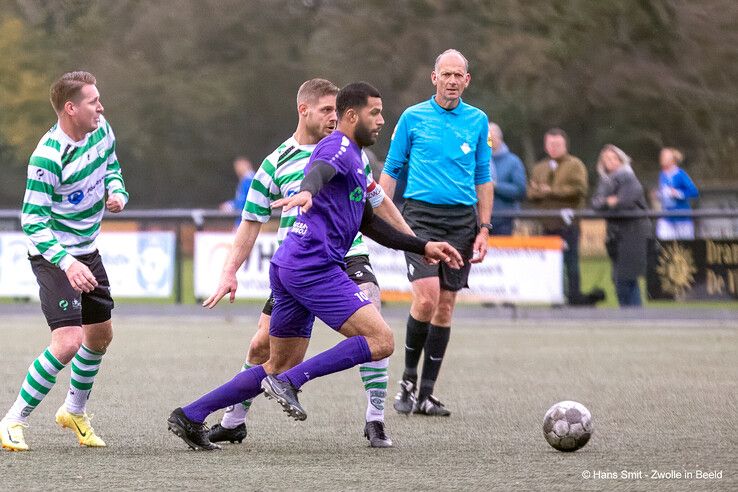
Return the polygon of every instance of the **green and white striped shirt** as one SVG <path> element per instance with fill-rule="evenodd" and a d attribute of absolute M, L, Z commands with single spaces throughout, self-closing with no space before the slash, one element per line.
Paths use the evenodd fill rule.
<path fill-rule="evenodd" d="M 112 129 L 101 115 L 98 129 L 87 134 L 83 140 L 75 142 L 63 132 L 59 124 L 54 125 L 42 138 L 29 160 L 26 189 L 23 204 L 21 220 L 22 228 L 27 237 L 28 248 L 31 255 L 42 255 L 47 260 L 65 270 L 74 262 L 73 256 L 95 252 L 95 239 L 98 235 L 105 207 L 106 194 L 120 193 L 127 203 L 128 197 L 115 151 L 115 139 Z"/>
<path fill-rule="evenodd" d="M 271 215 L 271 204 L 280 198 L 291 196 L 299 192 L 301 183 L 304 177 L 304 170 L 316 145 L 300 145 L 293 136 L 280 145 L 275 151 L 265 158 L 253 179 L 242 214 L 242 219 L 264 223 L 268 221 Z M 297 206 L 288 211 L 282 210 L 277 238 L 280 245 L 295 221 L 299 211 Z M 345 256 L 368 255 L 369 251 L 363 240 L 363 235 L 359 233 Z M 362 151 L 362 157 L 364 162 L 368 185 L 374 182 L 368 158 Z"/>

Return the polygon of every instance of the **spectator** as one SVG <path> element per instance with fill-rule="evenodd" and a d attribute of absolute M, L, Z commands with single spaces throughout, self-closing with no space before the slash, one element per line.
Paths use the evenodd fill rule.
<path fill-rule="evenodd" d="M 527 194 L 535 209 L 580 209 L 584 207 L 588 186 L 587 171 L 581 160 L 568 153 L 568 136 L 562 129 L 552 128 L 544 135 L 544 145 L 548 158 L 541 161 L 533 167 Z M 568 303 L 572 305 L 591 304 L 591 300 L 581 295 L 580 282 L 579 255 L 578 255 L 580 231 L 578 220 L 565 220 L 561 217 L 541 220 L 543 234 L 560 236 L 566 242 L 563 256 L 567 280 L 567 293 Z"/>
<path fill-rule="evenodd" d="M 491 174 L 494 186 L 494 199 L 491 235 L 511 235 L 513 231 L 513 217 L 497 217 L 494 212 L 501 211 L 514 211 L 520 209 L 520 202 L 526 198 L 526 173 L 525 168 L 520 158 L 509 150 L 503 139 L 503 134 L 501 128 L 496 123 L 489 121 L 489 144 L 492 149 Z"/>
<path fill-rule="evenodd" d="M 638 278 L 646 273 L 647 241 L 651 231 L 650 219 L 645 218 L 617 218 L 607 219 L 606 248 L 612 263 L 612 276 L 620 307 L 641 306 L 642 302 Z M 643 188 L 632 170 L 630 157 L 616 146 L 608 144 L 600 152 L 597 168 L 600 179 L 597 189 L 592 199 L 592 207 L 596 210 L 612 211 L 647 210 L 647 205 Z"/>
<path fill-rule="evenodd" d="M 691 210 L 690 200 L 698 197 L 699 193 L 695 185 L 687 173 L 679 167 L 683 161 L 683 154 L 675 148 L 666 147 L 661 150 L 659 158 L 661 170 L 659 177 L 659 185 L 657 193 L 662 210 L 666 211 L 679 210 Z M 657 237 L 662 240 L 691 240 L 695 238 L 694 223 L 690 217 L 663 217 L 658 220 L 656 230 Z"/>
<path fill-rule="evenodd" d="M 237 156 L 234 160 L 233 165 L 234 171 L 239 180 L 236 190 L 234 198 L 222 203 L 219 207 L 221 211 L 235 213 L 240 213 L 243 209 L 249 189 L 255 173 L 254 167 L 250 159 L 244 156 Z M 240 216 L 237 221 L 240 222 Z"/>

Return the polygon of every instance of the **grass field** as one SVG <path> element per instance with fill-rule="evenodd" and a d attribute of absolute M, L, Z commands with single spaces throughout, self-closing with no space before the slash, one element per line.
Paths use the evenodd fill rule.
<path fill-rule="evenodd" d="M 53 413 L 63 400 L 68 382 L 68 369 L 59 376 L 60 382 L 34 414 L 26 434 L 32 452 L 0 454 L 4 475 L 4 489 L 85 490 L 117 489 L 370 490 L 735 490 L 738 486 L 736 418 L 738 414 L 738 324 L 723 326 L 717 323 L 647 325 L 629 322 L 526 322 L 470 320 L 456 323 L 436 392 L 454 413 L 450 418 L 402 417 L 389 410 L 386 423 L 396 446 L 389 450 L 371 450 L 362 435 L 365 400 L 356 369 L 308 383 L 300 397 L 309 415 L 305 422 L 291 422 L 274 403 L 261 397 L 253 405 L 248 425 L 249 435 L 242 445 L 226 445 L 221 452 L 191 452 L 182 441 L 166 431 L 165 420 L 171 410 L 228 379 L 238 369 L 256 317 L 244 316 L 228 320 L 216 318 L 116 317 L 116 337 L 99 374 L 89 408 L 97 430 L 110 446 L 104 449 L 80 449 L 72 433 L 54 426 Z M 6 318 L 3 328 L 0 403 L 3 412 L 14 399 L 27 366 L 49 340 L 40 316 Z M 542 417 L 550 405 L 565 398 L 580 401 L 592 410 L 596 434 L 585 448 L 569 455 L 552 450 L 544 440 L 541 429 Z M 651 472 L 723 471 L 720 479 L 651 479 Z M 322 324 L 316 328 L 311 353 L 329 347 L 339 338 Z M 583 473 L 622 472 L 642 473 L 641 479 L 583 479 Z M 402 355 L 398 350 L 391 362 L 392 395 L 402 368 Z M 400 348 L 404 335 L 401 318 L 390 319 Z"/>

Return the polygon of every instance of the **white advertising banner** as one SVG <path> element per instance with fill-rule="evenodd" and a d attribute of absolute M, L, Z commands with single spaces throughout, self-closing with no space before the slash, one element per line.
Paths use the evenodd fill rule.
<path fill-rule="evenodd" d="M 118 297 L 165 298 L 172 295 L 174 283 L 175 261 L 175 236 L 173 232 L 107 232 L 97 237 L 97 245 L 103 260 L 111 285 L 111 292 L 114 298 Z M 31 270 L 27 255 L 25 237 L 24 233 L 0 233 L 0 296 L 38 298 L 38 286 Z"/>
<path fill-rule="evenodd" d="M 556 237 L 515 237 L 491 237 L 488 253 L 483 263 L 473 266 L 469 280 L 469 289 L 461 290 L 460 300 L 470 302 L 520 303 L 563 303 L 563 276 L 561 240 Z M 233 235 L 229 233 L 198 232 L 195 236 L 194 278 L 196 298 L 207 298 L 217 289 L 220 273 L 233 241 Z M 269 294 L 269 261 L 277 246 L 276 234 L 264 233 L 259 235 L 250 256 L 237 273 L 238 286 L 237 299 L 265 299 Z M 410 287 L 406 274 L 406 265 L 403 253 L 385 248 L 372 241 L 368 241 L 373 269 L 382 289 L 382 297 L 386 300 L 409 299 Z"/>
<path fill-rule="evenodd" d="M 195 297 L 201 299 L 207 298 L 216 291 L 223 265 L 230 251 L 234 236 L 230 233 L 204 232 L 196 232 L 194 246 L 194 283 Z M 269 262 L 278 245 L 276 233 L 262 233 L 257 238 L 250 256 L 241 267 L 237 273 L 238 287 L 236 295 L 240 299 L 262 299 L 266 300 L 270 293 L 269 280 Z"/>
<path fill-rule="evenodd" d="M 558 237 L 538 236 L 496 236 L 489 239 L 489 249 L 483 262 L 472 266 L 468 283 L 470 289 L 463 289 L 459 294 L 459 300 L 463 302 L 520 303 L 544 303 L 557 304 L 563 302 L 563 261 L 561 241 Z M 372 241 L 368 241 L 372 265 L 382 290 L 383 299 L 390 300 L 410 299 L 410 286 L 406 274 L 407 270 L 404 253 L 382 247 Z"/>

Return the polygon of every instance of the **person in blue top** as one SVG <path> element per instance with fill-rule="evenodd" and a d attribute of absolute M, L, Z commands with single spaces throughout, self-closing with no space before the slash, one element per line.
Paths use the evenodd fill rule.
<path fill-rule="evenodd" d="M 435 416 L 447 416 L 451 414 L 432 393 L 449 340 L 452 316 L 458 291 L 466 286 L 471 264 L 481 262 L 486 255 L 490 224 L 493 191 L 490 175 L 491 150 L 488 141 L 488 118 L 482 110 L 463 102 L 461 96 L 471 80 L 466 59 L 459 51 L 451 49 L 439 54 L 430 78 L 437 91 L 432 97 L 405 110 L 396 125 L 380 182 L 388 196 L 393 197 L 398 179 L 403 169 L 407 168 L 407 185 L 404 192 L 403 217 L 416 235 L 447 241 L 457 248 L 464 258 L 464 268 L 455 271 L 444 265 L 427 265 L 418 254 L 406 253 L 408 276 L 412 286 L 412 303 L 407 323 L 405 359 L 405 368 L 394 407 L 401 414 L 416 413 Z M 422 352 L 426 352 L 417 397 L 418 379 L 417 366 Z"/>
<path fill-rule="evenodd" d="M 520 158 L 509 150 L 508 146 L 504 142 L 502 130 L 498 125 L 489 121 L 489 143 L 492 149 L 491 176 L 494 188 L 494 196 L 493 209 L 495 213 L 492 218 L 492 235 L 511 235 L 513 231 L 513 217 L 498 217 L 495 212 L 504 211 L 515 211 L 520 209 L 520 202 L 526 198 L 527 181 L 525 167 Z"/>
<path fill-rule="evenodd" d="M 661 150 L 659 158 L 661 169 L 659 176 L 659 185 L 657 193 L 663 211 L 682 210 L 691 210 L 690 200 L 698 197 L 699 193 L 694 183 L 687 173 L 679 167 L 683 160 L 682 152 L 674 148 L 666 147 Z M 664 217 L 657 220 L 656 233 L 659 240 L 691 240 L 695 239 L 694 223 L 690 217 Z"/>
<path fill-rule="evenodd" d="M 249 158 L 241 155 L 235 158 L 233 164 L 234 171 L 239 181 L 233 199 L 222 203 L 219 208 L 223 211 L 240 213 L 243 210 L 251 183 L 255 175 L 254 166 Z M 240 224 L 240 217 L 238 221 Z"/>
<path fill-rule="evenodd" d="M 459 252 L 446 242 L 429 241 L 399 231 L 375 215 L 366 199 L 366 178 L 360 149 L 374 143 L 383 124 L 381 96 L 375 88 L 363 81 L 345 86 L 337 95 L 336 108 L 338 119 L 337 130 L 320 141 L 311 155 L 298 193 L 275 201 L 271 208 L 301 208 L 296 221 L 272 259 L 270 270 L 270 280 L 274 301 L 270 328 L 270 354 L 267 362 L 239 373 L 231 380 L 186 406 L 175 409 L 167 420 L 169 429 L 195 450 L 212 450 L 220 448 L 209 440 L 204 420 L 212 412 L 254 397 L 264 391 L 268 397 L 276 399 L 288 414 L 299 421 L 308 417 L 297 398 L 298 389 L 310 380 L 346 369 L 362 363 L 389 357 L 395 348 L 392 331 L 364 292 L 345 273 L 344 258 L 359 230 L 381 244 L 391 248 L 410 250 L 425 257 L 427 261 L 447 263 L 451 268 L 460 268 L 463 262 Z M 303 362 L 316 316 L 347 338 L 332 348 Z"/>

